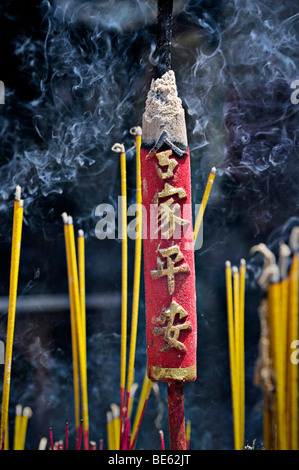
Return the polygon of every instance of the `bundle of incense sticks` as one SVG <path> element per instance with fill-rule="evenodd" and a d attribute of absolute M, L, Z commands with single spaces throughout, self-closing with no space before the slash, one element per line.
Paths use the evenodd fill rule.
<path fill-rule="evenodd" d="M 84 245 L 84 232 L 79 229 L 78 236 L 78 264 L 77 260 L 74 231 L 73 219 L 65 213 L 62 214 L 64 228 L 66 255 L 68 276 L 70 307 L 72 342 L 73 364 L 73 376 L 76 432 L 77 449 L 79 445 L 80 435 L 80 399 L 79 386 L 81 383 L 81 394 L 83 425 L 84 431 L 83 435 L 84 449 L 88 451 L 89 445 L 89 425 L 88 402 L 87 377 L 86 329 L 85 306 L 85 278 Z"/>
<path fill-rule="evenodd" d="M 264 258 L 264 265 L 258 281 L 262 289 L 263 294 L 259 310 L 261 334 L 259 348 L 259 355 L 255 370 L 254 383 L 263 390 L 264 404 L 264 449 L 269 450 L 298 450 L 298 302 L 299 238 L 299 226 L 292 230 L 288 244 L 281 242 L 279 249 L 278 260 L 272 251 L 265 244 L 260 244 L 252 248 L 252 253 L 261 253 Z"/>
<path fill-rule="evenodd" d="M 244 341 L 244 319 L 246 263 L 244 259 L 241 259 L 239 268 L 236 266 L 231 267 L 231 262 L 227 260 L 225 270 L 227 305 L 228 327 L 231 382 L 232 405 L 233 413 L 234 445 L 235 450 L 242 450 L 244 445 L 245 417 L 245 384 Z"/>

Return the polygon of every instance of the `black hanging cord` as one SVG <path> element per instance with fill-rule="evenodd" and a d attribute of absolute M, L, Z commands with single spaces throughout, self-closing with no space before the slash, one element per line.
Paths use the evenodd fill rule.
<path fill-rule="evenodd" d="M 157 19 L 157 65 L 156 74 L 157 78 L 161 77 L 163 74 L 171 69 L 171 50 L 172 28 L 172 22 L 173 0 L 158 0 Z"/>

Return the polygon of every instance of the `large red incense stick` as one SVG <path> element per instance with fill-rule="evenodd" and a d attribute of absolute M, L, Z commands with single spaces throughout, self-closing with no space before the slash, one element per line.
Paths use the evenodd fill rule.
<path fill-rule="evenodd" d="M 158 3 L 158 59 L 157 78 L 153 80 L 148 95 L 142 125 L 143 133 L 141 155 L 142 197 L 145 214 L 143 218 L 145 293 L 146 297 L 146 324 L 148 375 L 151 380 L 168 382 L 168 405 L 171 450 L 186 450 L 184 407 L 184 382 L 196 379 L 196 355 L 197 333 L 195 281 L 191 193 L 190 159 L 187 140 L 184 110 L 176 88 L 175 74 L 170 67 L 170 44 L 172 1 L 160 1 Z"/>

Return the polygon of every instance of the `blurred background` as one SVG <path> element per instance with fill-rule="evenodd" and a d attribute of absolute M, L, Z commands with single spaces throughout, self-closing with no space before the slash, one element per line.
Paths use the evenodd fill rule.
<path fill-rule="evenodd" d="M 97 442 L 102 438 L 106 447 L 106 414 L 112 402 L 119 403 L 119 378 L 121 283 L 121 242 L 117 240 L 100 240 L 95 237 L 96 207 L 104 202 L 116 207 L 121 185 L 119 155 L 110 150 L 115 142 L 123 142 L 127 151 L 128 205 L 135 202 L 135 166 L 134 139 L 129 130 L 134 126 L 140 126 L 148 89 L 155 72 L 156 0 L 91 1 L 67 0 L 39 1 L 9 0 L 0 3 L 1 80 L 5 83 L 5 104 L 0 106 L 0 256 L 0 339 L 5 342 L 7 315 L 14 191 L 17 184 L 21 185 L 24 202 L 24 218 L 10 396 L 10 432 L 12 440 L 15 404 L 32 407 L 33 415 L 28 424 L 26 449 L 37 449 L 41 437 L 48 436 L 49 425 L 53 427 L 54 439 L 63 438 L 65 421 L 70 423 L 70 439 L 74 439 L 74 418 L 71 339 L 65 248 L 61 213 L 65 211 L 73 216 L 75 229 L 84 229 L 86 237 L 87 342 L 90 438 Z M 174 1 L 172 65 L 185 111 L 191 156 L 193 204 L 200 204 L 211 167 L 217 166 L 217 174 L 204 219 L 202 248 L 195 252 L 197 284 L 198 346 L 198 380 L 185 385 L 186 419 L 192 420 L 191 449 L 233 449 L 233 439 L 224 263 L 228 260 L 237 265 L 243 256 L 247 263 L 245 329 L 246 391 L 246 420 L 245 443 L 262 448 L 262 393 L 253 384 L 253 374 L 258 352 L 259 330 L 258 309 L 261 293 L 256 281 L 261 265 L 260 257 L 250 258 L 250 247 L 262 241 L 275 250 L 281 240 L 287 241 L 292 227 L 299 223 L 299 146 L 298 105 L 291 102 L 291 83 L 298 78 L 299 9 L 297 1 L 233 0 Z M 165 384 L 159 384 L 159 393 L 151 393 L 137 444 L 137 449 L 160 449 L 158 429 L 163 428 L 169 449 Z M 135 372 L 135 379 L 141 386 L 146 364 L 144 290 L 142 281 Z M 128 319 L 130 324 L 135 243 L 129 242 L 129 286 Z M 1 388 L 4 365 L 0 369 Z"/>

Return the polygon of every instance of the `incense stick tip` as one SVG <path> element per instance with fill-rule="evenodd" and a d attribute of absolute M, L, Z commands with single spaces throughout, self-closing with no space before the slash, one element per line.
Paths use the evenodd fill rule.
<path fill-rule="evenodd" d="M 15 200 L 20 201 L 21 197 L 21 187 L 18 185 L 17 184 L 15 191 Z"/>
<path fill-rule="evenodd" d="M 37 449 L 42 450 L 46 450 L 47 443 L 48 441 L 46 437 L 43 437 L 40 439 L 39 448 Z"/>
<path fill-rule="evenodd" d="M 79 229 L 78 232 L 78 236 L 80 237 L 84 237 L 84 231 L 81 229 Z"/>
<path fill-rule="evenodd" d="M 111 150 L 117 153 L 125 153 L 125 148 L 124 144 L 116 143 L 112 146 Z"/>
<path fill-rule="evenodd" d="M 212 167 L 211 172 L 211 173 L 216 174 L 216 170 L 217 172 L 216 167 Z"/>
<path fill-rule="evenodd" d="M 72 216 L 68 216 L 68 225 L 73 225 L 73 220 Z"/>
<path fill-rule="evenodd" d="M 293 228 L 291 232 L 289 241 L 289 245 L 292 251 L 298 251 L 299 245 L 299 227 L 297 226 Z"/>
<path fill-rule="evenodd" d="M 246 266 L 246 261 L 243 257 L 240 261 L 240 265 L 242 266 Z"/>
<path fill-rule="evenodd" d="M 26 416 L 27 418 L 31 418 L 33 414 L 33 412 L 31 408 L 29 407 L 25 407 L 23 410 L 23 416 Z"/>
<path fill-rule="evenodd" d="M 238 269 L 237 266 L 233 266 L 232 269 L 232 274 L 234 274 L 238 273 Z"/>
<path fill-rule="evenodd" d="M 227 260 L 225 263 L 225 267 L 227 268 L 231 268 L 231 262 Z"/>
<path fill-rule="evenodd" d="M 141 136 L 142 134 L 142 128 L 139 126 L 134 126 L 136 127 L 132 127 L 130 130 L 130 132 L 132 135 Z"/>
<path fill-rule="evenodd" d="M 120 414 L 120 411 L 119 406 L 114 403 L 113 402 L 110 406 L 112 411 L 112 416 L 115 418 L 119 418 Z"/>
<path fill-rule="evenodd" d="M 16 413 L 17 415 L 21 415 L 22 413 L 22 406 L 21 404 L 17 404 L 16 407 Z"/>
<path fill-rule="evenodd" d="M 68 216 L 66 212 L 64 212 L 61 214 L 63 221 L 63 222 L 66 226 L 68 223 Z"/>
<path fill-rule="evenodd" d="M 281 243 L 279 247 L 279 252 L 282 257 L 286 257 L 290 256 L 291 252 L 290 248 L 289 247 L 289 246 L 284 243 Z"/>

